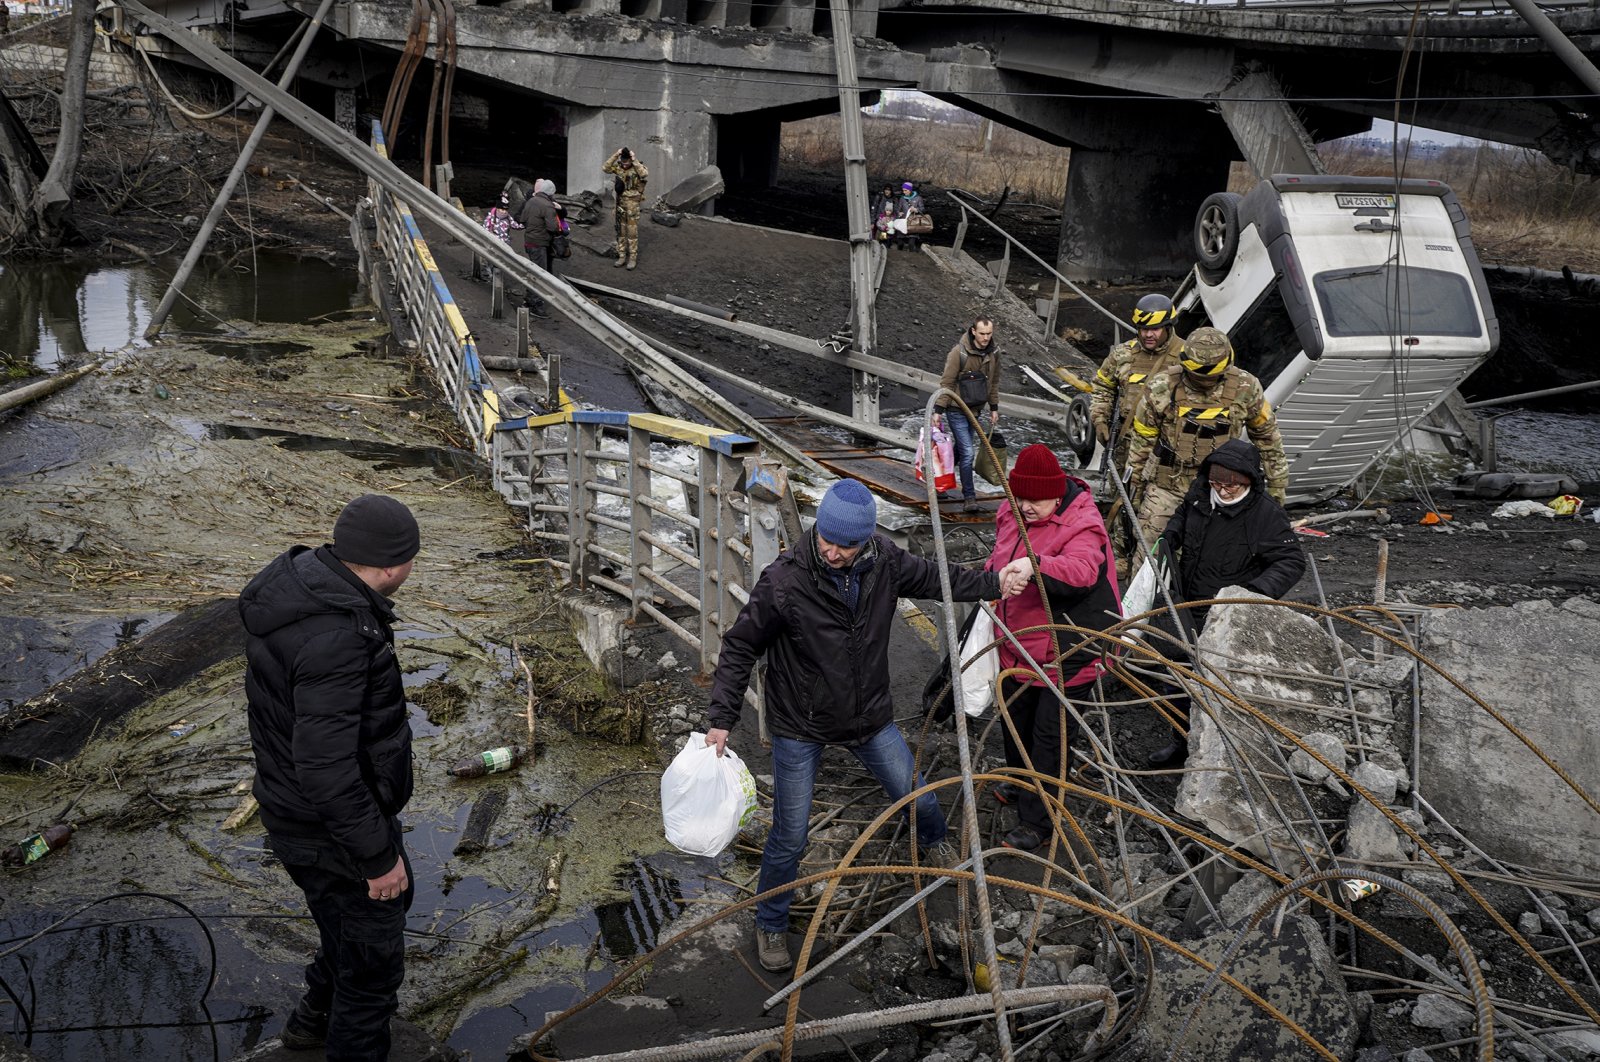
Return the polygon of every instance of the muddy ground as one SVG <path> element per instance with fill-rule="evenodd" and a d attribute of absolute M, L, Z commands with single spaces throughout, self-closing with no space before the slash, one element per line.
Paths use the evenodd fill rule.
<path fill-rule="evenodd" d="M 214 595 L 231 593 L 289 542 L 318 543 L 344 499 L 365 489 L 395 493 L 419 512 L 425 545 L 416 574 L 400 594 L 402 654 L 417 711 L 419 794 L 410 816 L 419 890 L 403 1012 L 456 1044 L 503 1045 L 602 982 L 674 917 L 726 894 L 697 867 L 661 853 L 653 789 L 661 758 L 653 743 L 618 746 L 573 729 L 573 722 L 620 697 L 591 684 L 556 614 L 545 567 L 458 451 L 462 441 L 405 362 L 390 355 L 379 324 L 361 315 L 316 327 L 240 335 L 234 345 L 180 341 L 126 355 L 115 369 L 0 425 L 0 584 L 6 611 L 5 659 L 27 666 L 5 694 L 17 701 L 147 626 Z M 0 822 L 14 834 L 69 816 L 81 827 L 70 848 L 3 882 L 0 911 L 12 940 L 109 893 L 139 891 L 174 897 L 213 918 L 222 975 L 210 1001 L 227 1043 L 242 1047 L 271 1033 L 295 994 L 309 927 L 292 917 L 299 900 L 261 846 L 260 829 L 221 830 L 249 773 L 238 663 L 221 666 L 139 712 L 118 736 L 95 739 L 80 759 L 34 776 L 0 776 Z M 1311 545 L 1327 595 L 1337 605 L 1373 599 L 1380 538 L 1389 544 L 1385 594 L 1416 603 L 1479 604 L 1600 593 L 1600 524 L 1490 519 L 1491 502 L 1429 501 L 1411 488 L 1386 488 L 1327 508 L 1385 508 L 1389 523 L 1351 519 Z M 646 228 L 639 271 L 610 270 L 601 233 L 583 235 L 580 269 L 608 282 L 732 305 L 745 317 L 815 336 L 843 322 L 842 246 L 744 230 L 722 245 L 715 222 Z M 92 961 L 66 936 L 50 937 L 32 961 L 37 997 L 70 999 L 85 1012 L 35 1014 L 41 1027 L 121 1025 L 133 1020 L 199 1022 L 206 941 L 188 921 L 136 922 L 161 913 L 163 900 L 100 904 Z M 907 358 L 936 359 L 981 300 L 910 254 L 890 261 L 901 283 L 882 320 Z M 210 1057 L 211 1043 L 190 1027 L 125 1031 L 50 1033 L 51 1057 Z M 466 785 L 442 781 L 444 766 L 484 747 L 526 739 L 528 695 L 512 644 L 533 669 L 537 723 L 549 746 L 537 769 Z M 840 376 L 685 330 L 684 339 L 770 383 L 842 409 L 849 399 Z M 252 223 L 342 257 L 343 220 L 321 221 L 288 193 Z M 944 992 L 965 980 L 947 968 L 932 983 L 903 975 L 916 964 L 913 946 L 880 960 L 874 996 L 886 1006 L 908 987 Z M 456 857 L 450 850 L 474 802 L 487 792 L 507 796 L 488 853 Z M 704 692 L 666 683 L 627 691 L 640 711 L 697 721 Z M 1165 739 L 1146 719 L 1119 719 L 1116 730 L 1132 758 Z M 588 366 L 595 405 L 633 390 L 614 366 Z M 1397 1050 L 1442 1039 L 1380 1017 L 1376 1037 Z M 1500 970 L 1517 970 L 1516 954 L 1483 933 L 1481 954 Z M 486 200 L 498 176 L 466 174 L 457 181 L 464 198 Z M 654 915 L 598 919 L 597 896 Z M 1092 950 L 1095 933 L 1078 925 L 1051 941 Z M 1415 924 L 1395 923 L 1399 936 L 1420 948 L 1440 950 Z M 1429 507 L 1455 515 L 1442 529 L 1417 524 Z M 718 869 L 746 880 L 754 864 L 745 856 Z M 984 828 L 1002 832 L 1007 820 L 986 802 Z M 784 197 L 785 210 L 807 210 L 799 194 Z M 934 742 L 947 771 L 954 752 Z M 1310 578 L 1294 596 L 1315 599 Z"/>
<path fill-rule="evenodd" d="M 608 691 L 591 672 L 557 612 L 547 575 L 441 414 L 368 311 L 334 323 L 164 344 L 117 357 L 116 365 L 0 426 L 0 577 L 6 701 L 11 705 L 190 605 L 236 591 L 270 558 L 293 543 L 320 544 L 344 500 L 368 490 L 402 498 L 418 515 L 425 547 L 399 601 L 399 649 L 415 711 L 418 793 L 407 816 L 418 892 L 404 1014 L 441 1037 L 494 1004 L 524 997 L 528 988 L 480 988 L 505 966 L 525 967 L 563 1005 L 582 987 L 595 930 L 575 929 L 564 944 L 538 935 L 629 891 L 615 877 L 662 847 L 654 818 L 623 813 L 633 789 L 597 782 L 659 770 L 654 748 L 636 745 L 646 713 L 671 692 L 653 685 Z M 245 801 L 251 770 L 239 657 L 150 702 L 71 761 L 0 778 L 0 821 L 8 838 L 65 818 L 79 826 L 70 848 L 2 881 L 0 911 L 7 939 L 22 938 L 87 903 L 94 921 L 125 927 L 110 939 L 90 931 L 96 956 L 86 960 L 78 934 L 50 937 L 29 953 L 27 976 L 8 963 L 2 977 L 33 994 L 35 1045 L 46 1057 L 211 1058 L 211 1042 L 200 1035 L 207 940 L 165 900 L 99 900 L 130 892 L 178 899 L 210 923 L 219 977 L 208 999 L 225 1051 L 258 1041 L 298 995 L 299 967 L 315 944 L 292 887 L 264 848 L 257 820 L 228 831 L 219 825 Z M 533 745 L 530 725 L 546 751 L 536 764 L 508 777 L 452 784 L 444 768 L 463 757 L 503 744 Z M 451 854 L 470 808 L 489 793 L 505 800 L 482 854 Z M 141 1020 L 153 1028 L 132 1034 L 114 1027 Z M 503 1046 L 520 1027 L 484 1036 Z"/>

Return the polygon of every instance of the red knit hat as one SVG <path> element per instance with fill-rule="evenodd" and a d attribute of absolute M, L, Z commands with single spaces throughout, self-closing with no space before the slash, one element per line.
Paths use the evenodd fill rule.
<path fill-rule="evenodd" d="M 1026 447 L 1020 452 L 1008 479 L 1011 491 L 1020 500 L 1036 501 L 1062 497 L 1066 494 L 1067 477 L 1053 451 L 1043 444 L 1033 444 Z"/>

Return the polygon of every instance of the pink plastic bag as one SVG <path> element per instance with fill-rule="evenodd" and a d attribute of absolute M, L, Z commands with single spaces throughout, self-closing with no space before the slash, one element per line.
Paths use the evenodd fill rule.
<path fill-rule="evenodd" d="M 926 481 L 925 467 L 928 462 L 927 455 L 931 449 L 932 455 L 931 459 L 935 489 L 940 492 L 954 490 L 957 484 L 953 443 L 950 434 L 937 428 L 931 429 L 932 447 L 929 446 L 929 429 L 925 428 L 921 431 L 915 462 L 915 474 L 918 481 Z"/>

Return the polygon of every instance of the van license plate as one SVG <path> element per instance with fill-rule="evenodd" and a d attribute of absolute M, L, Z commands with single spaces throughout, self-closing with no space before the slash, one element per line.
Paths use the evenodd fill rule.
<path fill-rule="evenodd" d="M 1337 207 L 1344 209 L 1376 208 L 1395 209 L 1395 196 L 1391 194 L 1362 194 L 1336 193 L 1335 197 Z"/>

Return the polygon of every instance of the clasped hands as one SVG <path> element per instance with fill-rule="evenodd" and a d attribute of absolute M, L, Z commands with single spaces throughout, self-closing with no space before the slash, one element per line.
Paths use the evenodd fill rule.
<path fill-rule="evenodd" d="M 1033 582 L 1034 568 L 1032 560 L 1025 556 L 1011 561 L 999 570 L 1001 592 L 1003 597 L 1014 597 L 1024 592 Z"/>

